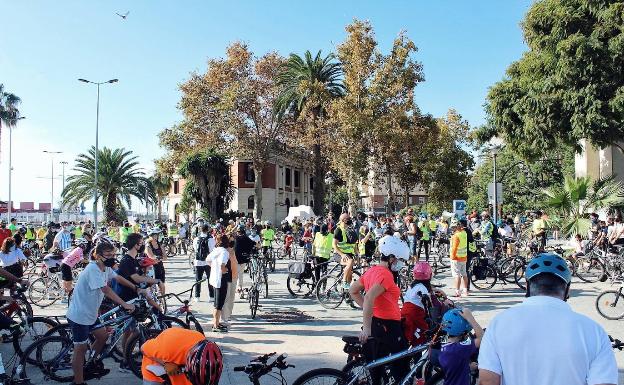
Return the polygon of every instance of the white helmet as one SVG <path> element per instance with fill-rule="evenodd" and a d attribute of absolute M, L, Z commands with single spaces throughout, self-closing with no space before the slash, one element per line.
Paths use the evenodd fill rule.
<path fill-rule="evenodd" d="M 94 237 L 94 242 L 96 245 L 100 243 L 107 243 L 111 245 L 114 245 L 114 242 L 112 238 L 104 233 L 100 232 Z"/>
<path fill-rule="evenodd" d="M 394 236 L 386 235 L 380 239 L 378 244 L 379 252 L 384 256 L 388 256 L 392 255 L 399 259 L 408 260 L 410 256 L 410 252 L 409 247 L 405 242 Z"/>
<path fill-rule="evenodd" d="M 148 231 L 148 235 L 152 235 L 161 233 L 163 231 L 158 227 L 153 227 Z"/>

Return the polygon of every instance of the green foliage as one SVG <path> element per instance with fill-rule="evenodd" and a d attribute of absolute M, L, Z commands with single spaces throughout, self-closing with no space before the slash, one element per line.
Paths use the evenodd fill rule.
<path fill-rule="evenodd" d="M 183 214 L 188 216 L 190 213 L 194 212 L 197 204 L 197 202 L 194 197 L 196 195 L 194 182 L 191 179 L 187 180 L 182 193 L 182 198 L 178 206 L 178 213 Z"/>
<path fill-rule="evenodd" d="M 542 0 L 534 3 L 523 22 L 524 37 L 529 49 L 520 60 L 510 65 L 506 78 L 494 85 L 490 90 L 487 101 L 487 110 L 490 120 L 489 125 L 480 130 L 478 137 L 484 141 L 495 135 L 501 136 L 519 154 L 526 159 L 537 159 L 562 143 L 579 150 L 580 139 L 587 139 L 598 148 L 617 143 L 624 137 L 624 43 L 624 1 L 618 0 L 601 1 L 589 0 Z"/>
<path fill-rule="evenodd" d="M 4 85 L 0 83 L 0 130 L 3 125 L 9 127 L 14 126 L 19 118 L 20 114 L 18 106 L 22 100 L 14 94 L 4 91 Z"/>
<path fill-rule="evenodd" d="M 144 202 L 150 183 L 138 165 L 137 157 L 132 155 L 132 151 L 127 151 L 123 148 L 113 150 L 106 147 L 98 151 L 98 178 L 97 182 L 98 202 L 101 197 L 103 203 L 105 220 L 121 222 L 125 216 L 125 211 L 121 202 L 126 202 L 127 207 L 131 208 L 131 197 L 136 197 L 139 201 Z M 93 183 L 95 167 L 95 147 L 92 147 L 87 154 L 79 154 L 75 161 L 76 165 L 73 170 L 75 174 L 68 177 L 66 186 L 62 193 L 63 202 L 64 206 L 75 206 L 85 202 L 93 197 Z"/>
<path fill-rule="evenodd" d="M 566 177 L 562 188 L 554 188 L 543 190 L 546 206 L 554 209 L 561 218 L 561 231 L 568 236 L 573 236 L 577 234 L 585 235 L 589 231 L 591 224 L 588 217 L 590 213 L 603 209 L 607 209 L 624 204 L 624 185 L 620 182 L 615 181 L 613 177 L 605 178 L 597 181 L 593 181 L 588 177 L 574 178 Z"/>
<path fill-rule="evenodd" d="M 233 198 L 234 192 L 234 188 L 231 181 L 230 168 L 229 162 L 225 156 L 213 150 L 208 150 L 194 153 L 188 156 L 181 164 L 178 170 L 179 174 L 194 184 L 189 188 L 185 188 L 202 207 L 208 209 L 209 217 L 215 219 L 221 217 L 225 209 L 229 204 Z"/>

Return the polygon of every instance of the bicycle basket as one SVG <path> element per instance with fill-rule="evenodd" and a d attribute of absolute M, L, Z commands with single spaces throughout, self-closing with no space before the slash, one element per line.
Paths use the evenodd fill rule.
<path fill-rule="evenodd" d="M 289 276 L 292 278 L 297 278 L 297 279 L 305 277 L 306 271 L 306 262 L 296 261 L 294 262 L 290 262 L 288 266 Z"/>

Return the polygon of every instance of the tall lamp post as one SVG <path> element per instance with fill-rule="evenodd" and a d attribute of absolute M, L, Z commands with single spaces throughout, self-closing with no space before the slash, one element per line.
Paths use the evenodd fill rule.
<path fill-rule="evenodd" d="M 62 169 L 62 176 L 61 174 L 62 180 L 62 192 L 64 192 L 65 188 L 65 165 L 66 165 L 69 163 L 65 161 L 61 161 Z M 61 205 L 61 212 L 64 212 L 64 205 Z"/>
<path fill-rule="evenodd" d="M 63 151 L 55 151 L 43 150 L 43 152 L 49 154 L 51 157 L 51 208 L 50 210 L 51 218 L 54 218 L 53 208 L 54 204 L 54 155 L 63 153 L 61 152 Z"/>
<path fill-rule="evenodd" d="M 498 220 L 498 199 L 497 195 L 498 191 L 497 186 L 497 167 L 496 165 L 497 155 L 500 149 L 500 146 L 495 146 L 490 149 L 493 159 L 493 214 L 493 219 L 496 224 Z"/>
<path fill-rule="evenodd" d="M 97 85 L 97 96 L 96 119 L 96 131 L 95 144 L 94 167 L 94 189 L 93 194 L 94 198 L 93 211 L 94 225 L 94 229 L 97 229 L 98 218 L 97 207 L 98 194 L 97 192 L 98 170 L 98 162 L 99 140 L 99 111 L 100 89 L 100 85 L 110 83 L 110 84 L 118 82 L 118 79 L 112 79 L 107 81 L 101 82 L 95 82 L 80 78 L 79 81 L 82 82 Z"/>
<path fill-rule="evenodd" d="M 7 223 L 10 223 L 12 212 L 12 130 L 14 125 L 20 120 L 25 119 L 25 117 L 19 117 L 15 119 L 14 124 L 9 124 L 9 162 L 8 185 L 8 195 L 7 216 Z"/>

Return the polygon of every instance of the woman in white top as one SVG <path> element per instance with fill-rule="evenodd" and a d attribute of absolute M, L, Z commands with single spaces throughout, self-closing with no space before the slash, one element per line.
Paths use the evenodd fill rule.
<path fill-rule="evenodd" d="M 232 282 L 232 277 L 236 275 L 232 265 L 229 251 L 230 241 L 228 236 L 224 234 L 218 234 L 215 238 L 216 247 L 209 254 L 206 259 L 207 263 L 211 266 L 209 280 L 209 284 L 214 288 L 214 300 L 213 323 L 212 331 L 216 332 L 227 333 L 227 325 L 221 323 L 221 319 L 222 311 L 226 301 L 228 289 L 228 285 Z"/>
<path fill-rule="evenodd" d="M 0 250 L 0 261 L 2 262 L 3 268 L 20 279 L 23 275 L 22 262 L 26 260 L 26 258 L 24 254 L 20 248 L 16 247 L 15 241 L 12 237 L 8 237 L 10 238 L 5 239 Z"/>

